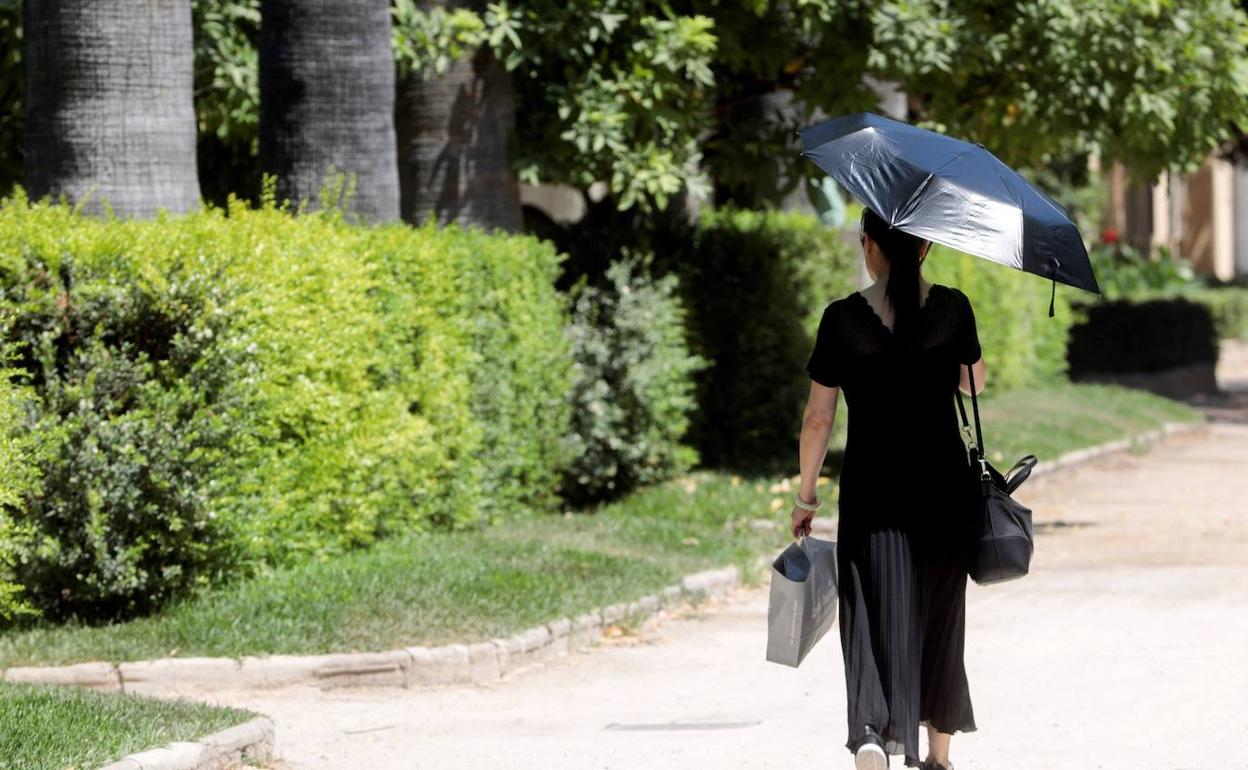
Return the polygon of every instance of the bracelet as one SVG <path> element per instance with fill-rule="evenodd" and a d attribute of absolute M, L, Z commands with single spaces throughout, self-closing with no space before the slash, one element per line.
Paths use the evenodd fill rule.
<path fill-rule="evenodd" d="M 817 496 L 814 503 L 807 503 L 800 498 L 800 494 L 795 493 L 794 500 L 797 507 L 806 511 L 818 511 L 821 507 L 823 503 Z"/>

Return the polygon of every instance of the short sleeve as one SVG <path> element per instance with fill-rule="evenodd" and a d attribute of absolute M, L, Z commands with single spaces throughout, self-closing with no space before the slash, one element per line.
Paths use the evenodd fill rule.
<path fill-rule="evenodd" d="M 838 335 L 836 327 L 836 320 L 832 305 L 824 309 L 817 332 L 814 346 L 806 366 L 806 370 L 812 380 L 826 387 L 839 387 L 841 383 L 841 373 L 840 369 L 843 354 L 841 348 L 836 342 Z"/>
<path fill-rule="evenodd" d="M 981 358 L 982 354 L 981 346 L 978 337 L 975 317 L 973 309 L 969 299 L 964 293 L 959 292 L 961 307 L 957 353 L 959 363 L 969 365 L 973 364 Z"/>

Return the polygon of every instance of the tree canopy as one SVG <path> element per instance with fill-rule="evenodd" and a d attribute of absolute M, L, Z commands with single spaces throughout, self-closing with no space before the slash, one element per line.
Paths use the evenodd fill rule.
<path fill-rule="evenodd" d="M 581 0 L 510 0 L 454 9 L 414 0 L 394 0 L 394 50 L 398 65 L 435 76 L 455 60 L 486 44 L 513 74 L 519 111 L 513 163 L 522 181 L 562 181 L 584 188 L 594 181 L 606 181 L 618 206 L 662 207 L 678 191 L 706 192 L 709 177 L 764 182 L 772 175 L 800 168 L 793 131 L 811 116 L 874 108 L 875 96 L 864 84 L 864 75 L 896 82 L 908 96 L 910 117 L 916 123 L 984 144 L 1009 164 L 1031 169 L 1073 153 L 1093 152 L 1123 163 L 1145 179 L 1166 168 L 1187 171 L 1248 128 L 1248 17 L 1238 0 L 912 0 L 744 0 L 728 4 L 717 0 Z M 243 151 L 254 147 L 257 109 L 255 34 L 258 27 L 258 0 L 195 0 L 198 112 L 201 134 Z M 15 78 L 15 0 L 0 0 L 0 34 L 6 37 L 0 71 L 6 114 L 0 116 L 0 171 L 10 174 L 16 110 L 21 111 Z M 733 104 L 776 91 L 790 92 L 801 109 L 778 121 L 751 122 L 734 117 Z"/>

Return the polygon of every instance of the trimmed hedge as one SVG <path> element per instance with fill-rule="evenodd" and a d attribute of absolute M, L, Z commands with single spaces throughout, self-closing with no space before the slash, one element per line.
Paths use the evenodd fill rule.
<path fill-rule="evenodd" d="M 1248 287 L 1232 285 L 1216 286 L 1190 286 L 1175 290 L 1142 292 L 1130 298 L 1140 301 L 1180 297 L 1205 306 L 1211 314 L 1218 337 L 1248 341 Z"/>
<path fill-rule="evenodd" d="M 1073 378 L 1100 373 L 1131 373 L 1154 372 L 1200 363 L 1216 363 L 1218 356 L 1217 336 L 1211 314 L 1205 305 L 1180 297 L 1142 301 L 1118 300 L 1091 305 L 1087 310 L 1087 321 L 1072 328 L 1069 350 L 1070 373 Z"/>
<path fill-rule="evenodd" d="M 36 610 L 23 595 L 24 587 L 16 582 L 13 569 L 21 555 L 16 524 L 4 511 L 20 505 L 37 482 L 34 458 L 38 448 L 29 435 L 12 428 L 23 421 L 23 394 L 10 380 L 21 373 L 16 370 L 3 368 L 0 372 L 0 425 L 9 427 L 0 431 L 0 494 L 0 627 L 19 617 L 33 614 Z"/>
<path fill-rule="evenodd" d="M 236 542 L 214 487 L 230 475 L 235 435 L 245 432 L 247 392 L 236 372 L 246 372 L 250 351 L 219 310 L 231 303 L 231 284 L 196 252 L 176 248 L 151 229 L 83 227 L 66 208 L 28 210 L 19 200 L 0 207 L 0 303 L 4 312 L 1 329 L 24 413 L 5 430 L 31 448 L 27 473 L 36 472 L 39 479 L 5 507 L 9 580 L 27 586 L 33 604 L 54 620 L 80 613 L 108 619 L 145 612 L 196 585 L 210 582 L 237 561 Z M 160 252 L 160 266 L 139 256 Z"/>
<path fill-rule="evenodd" d="M 1047 313 L 1053 284 L 1039 277 L 935 244 L 924 262 L 924 275 L 929 281 L 958 287 L 968 296 L 975 311 L 977 330 L 987 368 L 988 385 L 995 392 L 1061 382 L 1066 376 L 1066 349 L 1070 328 L 1082 317 L 1072 309 L 1071 297 L 1096 297 L 1089 293 L 1060 284 L 1056 288 L 1054 316 L 1050 318 Z"/>
<path fill-rule="evenodd" d="M 1185 290 L 1182 295 L 1191 300 L 1205 305 L 1212 315 L 1219 337 L 1248 341 L 1248 288 L 1235 286 L 1227 286 Z"/>
<path fill-rule="evenodd" d="M 695 227 L 673 229 L 656 247 L 656 271 L 678 275 L 688 318 L 691 350 L 712 364 L 696 376 L 699 406 L 690 429 L 690 438 L 707 466 L 752 469 L 791 463 L 809 382 L 804 369 L 824 306 L 856 288 L 856 261 L 838 231 L 826 228 L 814 216 L 770 211 L 760 212 L 728 208 L 704 208 Z"/>
<path fill-rule="evenodd" d="M 23 584 L 32 603 L 54 617 L 113 618 L 146 612 L 190 588 L 273 563 L 340 552 L 397 532 L 475 526 L 520 505 L 548 506 L 566 457 L 571 367 L 563 334 L 568 310 L 553 285 L 561 257 L 532 238 L 488 236 L 459 228 L 353 227 L 333 214 L 293 216 L 268 204 L 255 211 L 241 204 L 153 222 L 98 221 L 77 216 L 63 206 L 31 205 L 19 196 L 0 204 L 0 287 L 10 365 L 22 373 L 12 385 L 26 417 L 8 423 L 8 442 L 25 448 L 19 469 L 0 464 L 0 488 L 18 490 L 0 515 L 9 566 L 0 551 L 0 580 Z M 34 473 L 41 478 L 24 489 L 21 480 Z"/>

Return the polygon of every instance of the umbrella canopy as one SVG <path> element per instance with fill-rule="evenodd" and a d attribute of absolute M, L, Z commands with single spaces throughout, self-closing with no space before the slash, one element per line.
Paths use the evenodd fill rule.
<path fill-rule="evenodd" d="M 892 226 L 919 237 L 1050 279 L 1062 283 L 1100 294 L 1082 237 L 1063 208 L 983 147 L 871 113 L 858 113 L 830 119 L 800 130 L 802 153 Z"/>

